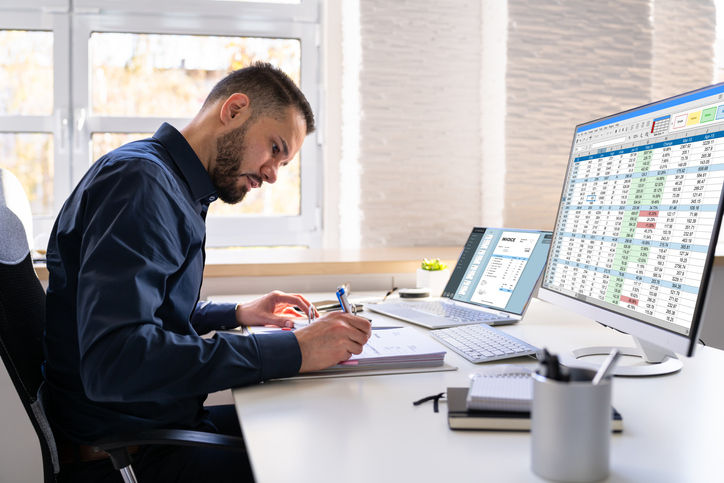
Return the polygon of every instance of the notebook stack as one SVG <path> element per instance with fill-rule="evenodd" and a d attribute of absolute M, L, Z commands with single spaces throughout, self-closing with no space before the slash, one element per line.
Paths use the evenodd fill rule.
<path fill-rule="evenodd" d="M 533 395 L 531 371 L 519 366 L 503 364 L 488 367 L 482 372 L 472 377 L 470 387 L 447 388 L 448 420 L 450 429 L 506 430 L 519 431 L 529 431 L 531 427 L 531 408 Z M 612 407 L 612 432 L 623 432 L 623 421 L 620 413 Z"/>

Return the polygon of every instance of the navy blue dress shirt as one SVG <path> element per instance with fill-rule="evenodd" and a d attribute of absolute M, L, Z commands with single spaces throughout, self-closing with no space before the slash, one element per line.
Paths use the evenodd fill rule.
<path fill-rule="evenodd" d="M 198 303 L 205 258 L 205 217 L 209 205 L 218 196 L 207 172 L 182 134 L 166 123 L 151 138 L 127 144 L 96 160 L 63 206 L 51 234 L 47 254 L 48 280 L 44 370 L 47 386 L 47 411 L 54 429 L 76 442 L 87 443 L 109 435 L 153 428 L 193 428 L 205 422 L 204 402 L 207 393 L 298 373 L 302 357 L 296 338 L 291 332 L 246 336 L 218 332 L 211 339 L 200 336 L 209 331 L 237 326 L 233 304 Z"/>

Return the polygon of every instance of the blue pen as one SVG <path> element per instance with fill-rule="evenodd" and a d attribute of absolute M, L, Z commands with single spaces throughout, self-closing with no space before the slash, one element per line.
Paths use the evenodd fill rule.
<path fill-rule="evenodd" d="M 343 312 L 351 313 L 356 315 L 356 309 L 349 303 L 346 292 L 344 287 L 340 286 L 337 290 L 336 295 L 339 302 Z M 379 329 L 398 329 L 402 326 L 390 326 L 388 327 L 372 327 L 372 330 Z M 368 322 L 373 323 L 370 319 L 365 318 Z"/>
<path fill-rule="evenodd" d="M 349 313 L 353 313 L 347 297 L 346 291 L 345 291 L 344 287 L 340 286 L 337 290 L 336 295 L 341 307 L 343 311 Z"/>

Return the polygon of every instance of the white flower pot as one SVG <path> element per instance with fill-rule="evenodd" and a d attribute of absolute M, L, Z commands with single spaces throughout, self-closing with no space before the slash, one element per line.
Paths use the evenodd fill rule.
<path fill-rule="evenodd" d="M 450 272 L 449 268 L 432 271 L 418 268 L 416 272 L 416 288 L 428 288 L 431 296 L 436 297 L 441 295 L 450 277 Z"/>

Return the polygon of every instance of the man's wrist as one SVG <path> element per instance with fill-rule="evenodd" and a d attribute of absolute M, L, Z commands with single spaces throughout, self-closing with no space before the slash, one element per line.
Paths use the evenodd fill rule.
<path fill-rule="evenodd" d="M 238 326 L 243 326 L 242 317 L 241 315 L 242 311 L 242 305 L 241 303 L 237 303 L 234 310 L 235 317 L 236 323 L 237 321 Z"/>

